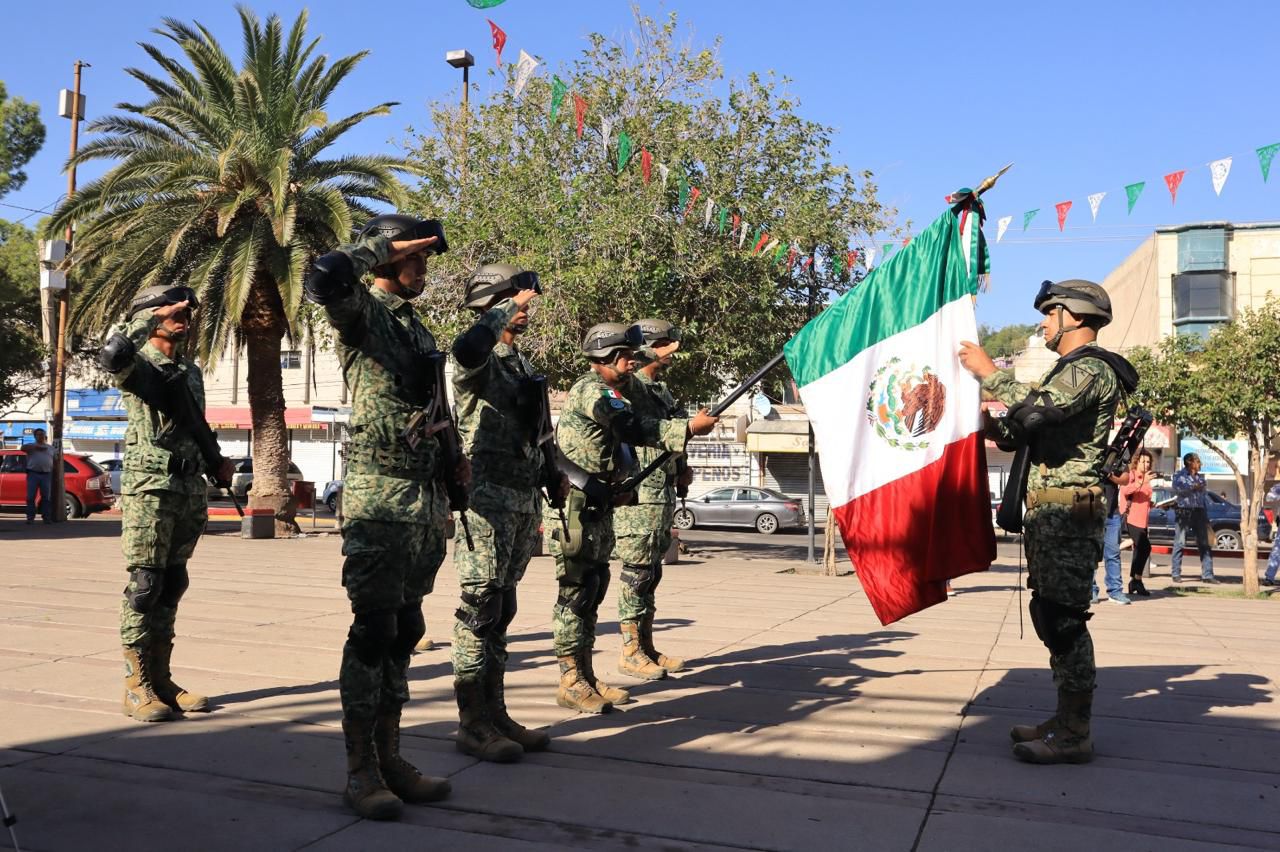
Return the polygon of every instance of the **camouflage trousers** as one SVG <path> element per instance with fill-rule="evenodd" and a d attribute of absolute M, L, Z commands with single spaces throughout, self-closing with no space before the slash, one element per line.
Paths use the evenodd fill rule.
<path fill-rule="evenodd" d="M 553 537 L 548 548 L 555 560 L 558 595 L 553 611 L 553 637 L 556 656 L 574 655 L 580 651 L 590 652 L 594 646 L 599 606 L 605 598 L 610 579 L 609 560 L 615 544 L 612 512 L 605 512 L 601 518 L 583 522 L 582 530 L 583 542 L 580 552 L 570 558 L 564 555 L 560 542 Z M 559 521 L 548 514 L 544 523 L 558 525 Z"/>
<path fill-rule="evenodd" d="M 1069 507 L 1049 504 L 1028 511 L 1024 523 L 1025 542 L 1028 570 L 1028 587 L 1046 601 L 1084 613 L 1089 608 L 1095 569 L 1102 556 L 1103 520 L 1081 522 L 1072 518 Z M 1093 643 L 1085 622 L 1073 621 L 1084 629 L 1063 653 L 1050 653 L 1050 663 L 1056 686 L 1075 692 L 1093 691 L 1096 684 L 1096 667 Z M 1070 629 L 1073 619 L 1069 615 L 1054 616 L 1054 630 Z"/>
<path fill-rule="evenodd" d="M 533 512 L 518 512 L 481 505 L 467 509 L 466 515 L 474 546 L 473 551 L 467 549 L 461 523 L 457 528 L 454 541 L 454 562 L 462 593 L 453 632 L 452 662 L 455 678 L 459 680 L 480 680 L 488 666 L 505 667 L 508 658 L 506 630 L 516 613 L 516 587 L 523 575 L 539 539 L 540 514 Z"/>
<path fill-rule="evenodd" d="M 656 589 L 661 579 L 663 557 L 671 543 L 671 528 L 674 511 L 674 503 L 643 503 L 633 506 L 621 507 L 615 510 L 614 527 L 616 542 L 614 554 L 623 564 L 618 593 L 618 621 L 637 621 L 656 612 Z"/>
<path fill-rule="evenodd" d="M 173 640 L 178 602 L 189 583 L 187 564 L 207 523 L 207 500 L 205 490 L 191 492 L 147 491 L 124 495 L 122 499 L 122 548 L 127 568 L 131 573 L 120 608 L 121 644 L 147 647 L 154 641 Z M 140 594 L 137 572 L 140 568 L 158 574 L 159 589 L 147 594 Z"/>
<path fill-rule="evenodd" d="M 421 608 L 422 597 L 430 593 L 445 553 L 443 523 L 400 523 L 346 518 L 342 525 L 344 565 L 341 574 L 354 617 L 342 655 L 339 683 L 344 718 L 373 721 L 379 711 L 397 708 L 407 702 L 409 697 L 407 676 L 410 654 L 425 631 Z"/>

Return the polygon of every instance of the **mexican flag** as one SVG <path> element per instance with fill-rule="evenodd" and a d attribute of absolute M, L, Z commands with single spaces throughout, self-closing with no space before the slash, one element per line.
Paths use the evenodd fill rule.
<path fill-rule="evenodd" d="M 814 429 L 825 489 L 849 556 L 877 616 L 885 625 L 946 599 L 946 580 L 988 568 L 996 557 L 980 411 L 979 383 L 960 365 L 957 355 L 961 340 L 978 341 L 974 301 L 980 274 L 987 272 L 986 246 L 980 230 L 981 206 L 966 189 L 951 197 L 962 200 L 806 326 L 785 347 L 785 355 Z"/>

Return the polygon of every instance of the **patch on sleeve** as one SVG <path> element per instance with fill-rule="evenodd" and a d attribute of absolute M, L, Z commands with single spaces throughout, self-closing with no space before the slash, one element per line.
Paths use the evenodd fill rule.
<path fill-rule="evenodd" d="M 1056 376 L 1052 382 L 1060 388 L 1073 394 L 1078 394 L 1088 387 L 1098 376 L 1095 372 L 1077 363 L 1071 363 Z"/>

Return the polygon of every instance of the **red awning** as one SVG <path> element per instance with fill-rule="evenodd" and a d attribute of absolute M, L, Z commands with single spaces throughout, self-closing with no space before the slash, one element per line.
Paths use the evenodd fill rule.
<path fill-rule="evenodd" d="M 250 409 L 245 407 L 206 407 L 206 417 L 212 429 L 241 429 L 248 430 L 252 428 Z M 286 427 L 296 429 L 326 429 L 329 424 L 322 422 L 318 423 L 312 421 L 312 410 L 310 406 L 286 408 L 285 415 Z"/>

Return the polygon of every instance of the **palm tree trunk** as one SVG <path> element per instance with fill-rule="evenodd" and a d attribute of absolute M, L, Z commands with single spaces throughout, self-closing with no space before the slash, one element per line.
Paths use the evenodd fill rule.
<path fill-rule="evenodd" d="M 254 328 L 245 330 L 247 357 L 247 385 L 253 432 L 253 478 L 248 504 L 254 508 L 270 508 L 276 516 L 277 534 L 286 535 L 296 531 L 295 508 L 287 482 L 288 456 L 288 438 L 285 422 L 285 406 L 279 357 L 282 334 L 271 328 Z"/>

